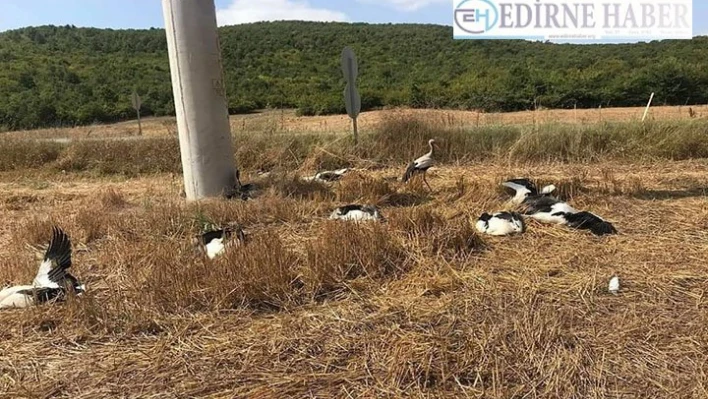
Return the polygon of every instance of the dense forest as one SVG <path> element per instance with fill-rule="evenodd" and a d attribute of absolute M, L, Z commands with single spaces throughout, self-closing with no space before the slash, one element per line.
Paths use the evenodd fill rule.
<path fill-rule="evenodd" d="M 657 104 L 683 104 L 708 103 L 708 36 L 686 41 L 672 41 L 619 45 L 577 45 L 501 40 L 452 40 L 452 27 L 429 25 L 384 25 L 304 22 L 271 22 L 222 27 L 220 34 L 230 112 L 236 113 L 271 107 L 297 108 L 301 114 L 343 113 L 342 91 L 344 87 L 339 57 L 344 46 L 351 45 L 360 60 L 359 86 L 362 96 L 362 109 L 391 106 L 455 108 L 506 111 L 530 109 L 537 105 L 553 108 L 642 105 L 653 90 Z M 0 129 L 17 129 L 114 121 L 133 117 L 129 94 L 135 89 L 143 98 L 143 115 L 168 115 L 174 112 L 164 30 L 121 30 L 44 26 L 27 28 L 0 33 Z"/>

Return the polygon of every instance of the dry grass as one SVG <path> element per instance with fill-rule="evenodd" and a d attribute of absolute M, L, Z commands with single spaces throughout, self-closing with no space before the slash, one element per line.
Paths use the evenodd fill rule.
<path fill-rule="evenodd" d="M 364 112 L 360 114 L 358 123 L 361 130 L 365 132 L 373 130 L 384 120 L 394 117 L 419 117 L 439 124 L 474 127 L 487 126 L 548 124 L 561 120 L 570 123 L 583 125 L 608 122 L 639 121 L 644 113 L 644 107 L 616 107 L 614 108 L 566 110 L 556 109 L 499 113 L 482 113 L 474 111 L 395 108 Z M 268 110 L 251 114 L 235 115 L 230 116 L 231 130 L 237 134 L 259 132 L 269 135 L 284 134 L 345 132 L 351 130 L 351 120 L 345 115 L 311 116 L 297 116 L 295 110 Z M 14 138 L 65 139 L 83 140 L 87 139 L 136 137 L 138 133 L 137 120 L 105 125 L 96 125 L 9 132 L 4 134 Z M 692 106 L 652 106 L 648 119 L 656 121 L 700 119 L 708 118 L 708 105 Z M 173 117 L 142 118 L 143 137 L 177 137 L 176 123 Z M 692 117 L 689 109 L 693 111 Z"/>
<path fill-rule="evenodd" d="M 276 151 L 278 139 L 257 144 L 292 158 L 299 169 L 262 178 L 246 167 L 243 175 L 261 188 L 259 197 L 248 201 L 213 200 L 187 205 L 179 196 L 181 177 L 154 167 L 122 165 L 115 154 L 101 168 L 127 171 L 120 180 L 111 173 L 60 172 L 53 166 L 43 169 L 27 162 L 0 173 L 0 202 L 5 222 L 0 228 L 1 255 L 0 282 L 29 283 L 37 270 L 36 252 L 26 245 L 46 245 L 52 223 L 58 223 L 71 235 L 75 249 L 73 271 L 89 287 L 86 295 L 62 305 L 0 313 L 0 398 L 338 397 L 620 398 L 639 397 L 703 398 L 708 393 L 708 304 L 706 297 L 708 266 L 708 162 L 704 159 L 678 161 L 636 158 L 601 162 L 567 162 L 571 157 L 527 157 L 511 159 L 495 144 L 507 139 L 490 133 L 471 140 L 459 135 L 455 127 L 440 130 L 454 146 L 482 146 L 491 156 L 444 155 L 442 164 L 428 172 L 433 194 L 417 181 L 403 187 L 397 180 L 404 166 L 399 160 L 425 149 L 418 143 L 431 129 L 424 124 L 406 128 L 396 155 L 363 143 L 359 153 L 334 150 L 315 137 L 288 144 L 289 151 Z M 556 226 L 528 222 L 526 234 L 507 238 L 478 236 L 472 224 L 481 212 L 505 209 L 507 198 L 498 185 L 504 178 L 530 176 L 540 184 L 556 184 L 560 196 L 613 222 L 621 234 L 602 238 Z M 207 223 L 223 224 L 236 221 L 247 231 L 249 242 L 210 262 L 189 241 Z M 333 207 L 352 201 L 380 206 L 386 221 L 359 224 L 326 220 Z M 361 167 L 333 185 L 301 181 L 294 177 L 337 162 Z M 606 293 L 608 279 L 618 273 L 623 288 L 617 296 Z M 557 153 L 573 154 L 586 144 L 561 148 Z M 90 152 L 76 152 L 70 163 L 75 165 Z M 381 142 L 393 149 L 393 134 Z M 284 165 L 275 155 L 265 163 Z"/>
<path fill-rule="evenodd" d="M 354 146 L 345 132 L 287 134 L 262 131 L 249 132 L 233 131 L 239 168 L 245 171 L 264 171 L 314 173 L 319 170 L 352 167 L 368 170 L 384 168 L 393 164 L 406 164 L 427 151 L 426 141 L 436 138 L 440 149 L 435 157 L 443 163 L 460 164 L 484 161 L 524 163 L 549 162 L 600 162 L 609 160 L 692 159 L 708 157 L 708 123 L 706 119 L 608 122 L 586 125 L 569 123 L 547 122 L 530 125 L 490 125 L 470 126 L 454 119 L 426 118 L 424 114 L 393 113 L 381 118 L 375 126 L 362 134 L 360 145 Z M 81 140 L 62 143 L 24 140 L 8 136 L 0 139 L 0 171 L 31 169 L 58 172 L 89 172 L 93 174 L 134 177 L 152 173 L 181 173 L 181 167 L 177 137 L 145 137 L 128 140 Z"/>

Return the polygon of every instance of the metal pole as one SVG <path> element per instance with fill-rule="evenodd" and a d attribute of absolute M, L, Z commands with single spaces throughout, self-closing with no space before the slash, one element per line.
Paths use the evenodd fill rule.
<path fill-rule="evenodd" d="M 235 184 L 235 167 L 221 61 L 221 54 L 217 31 L 215 6 L 213 0 L 162 0 L 168 48 L 173 91 L 180 145 L 186 196 L 188 201 L 230 193 Z"/>
<path fill-rule="evenodd" d="M 137 119 L 139 131 L 138 133 L 141 137 L 142 133 L 141 121 L 140 114 L 140 109 L 138 109 L 137 112 Z"/>

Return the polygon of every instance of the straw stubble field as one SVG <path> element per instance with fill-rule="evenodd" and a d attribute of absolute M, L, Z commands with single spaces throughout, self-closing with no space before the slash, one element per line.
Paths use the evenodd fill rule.
<path fill-rule="evenodd" d="M 452 143 L 476 148 L 490 139 L 467 144 L 451 130 L 427 129 L 398 119 L 383 127 L 417 132 L 400 138 L 389 150 L 398 154 L 388 158 L 370 148 L 337 151 L 324 145 L 287 142 L 260 149 L 273 158 L 292 156 L 288 162 L 267 162 L 275 173 L 263 178 L 255 172 L 265 165 L 243 156 L 246 180 L 258 183 L 261 196 L 248 202 L 212 200 L 197 204 L 183 203 L 181 175 L 161 169 L 125 174 L 101 167 L 79 170 L 70 167 L 85 153 L 74 148 L 45 166 L 5 168 L 0 177 L 0 206 L 3 213 L 0 281 L 14 284 L 30 282 L 39 263 L 31 246 L 45 244 L 53 222 L 68 231 L 74 243 L 74 271 L 90 289 L 85 296 L 62 305 L 0 313 L 0 396 L 9 398 L 338 397 L 456 397 L 699 398 L 708 396 L 708 200 L 708 162 L 704 156 L 671 157 L 647 148 L 645 156 L 578 155 L 564 147 L 551 150 L 564 153 L 538 159 L 526 155 L 538 137 L 525 143 L 526 152 L 497 143 L 483 156 L 452 156 Z M 505 209 L 507 197 L 498 182 L 521 175 L 558 185 L 560 195 L 578 208 L 593 211 L 613 222 L 621 234 L 602 238 L 561 227 L 528 222 L 525 235 L 502 238 L 476 235 L 472 222 L 481 212 Z M 206 223 L 240 222 L 251 241 L 213 262 L 191 247 L 190 238 Z M 407 159 L 422 154 L 427 134 L 443 141 L 440 165 L 429 172 L 432 194 L 417 181 L 406 187 L 397 182 Z M 386 219 L 385 223 L 339 223 L 325 219 L 334 207 L 349 202 L 378 203 Z M 282 163 L 296 163 L 300 173 L 329 165 L 356 167 L 340 182 L 329 185 L 301 182 Z M 621 277 L 622 289 L 618 296 L 607 293 L 607 282 L 615 274 Z M 706 139 L 705 128 L 692 126 L 692 151 Z M 381 132 L 374 142 L 385 148 L 388 136 Z M 627 143 L 624 151 L 639 151 Z"/>

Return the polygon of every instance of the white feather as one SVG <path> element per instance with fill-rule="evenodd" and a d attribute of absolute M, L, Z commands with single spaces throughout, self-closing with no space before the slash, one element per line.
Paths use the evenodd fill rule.
<path fill-rule="evenodd" d="M 540 193 L 543 194 L 549 194 L 556 190 L 556 186 L 552 184 L 545 186 L 541 189 Z"/>
<path fill-rule="evenodd" d="M 522 185 L 511 182 L 503 182 L 502 185 L 509 188 L 514 189 L 516 193 L 514 197 L 511 200 L 512 204 L 520 205 L 524 200 L 531 192 L 529 189 Z"/>
<path fill-rule="evenodd" d="M 16 286 L 3 289 L 0 293 L 0 309 L 7 308 L 22 308 L 32 306 L 34 302 L 34 296 L 22 294 L 18 292 L 34 288 L 34 286 L 28 285 L 24 285 L 22 286 Z"/>
<path fill-rule="evenodd" d="M 420 157 L 414 161 L 414 166 L 419 169 L 428 168 L 434 165 L 434 159 L 428 154 L 427 154 Z"/>
<path fill-rule="evenodd" d="M 619 291 L 620 287 L 620 283 L 619 278 L 618 276 L 613 276 L 609 282 L 608 291 L 613 294 L 617 294 Z"/>
<path fill-rule="evenodd" d="M 33 285 L 36 287 L 59 288 L 59 286 L 57 283 L 50 280 L 48 275 L 51 269 L 52 265 L 51 260 L 43 260 L 40 265 L 37 275 L 33 281 Z"/>
<path fill-rule="evenodd" d="M 213 259 L 217 256 L 221 255 L 224 251 L 223 238 L 215 238 L 205 245 L 207 255 L 209 259 Z"/>
<path fill-rule="evenodd" d="M 359 210 L 352 210 L 343 215 L 338 215 L 333 219 L 350 220 L 357 221 L 370 220 L 374 220 L 378 219 L 378 211 L 373 214 Z"/>
<path fill-rule="evenodd" d="M 316 174 L 316 175 L 303 178 L 303 180 L 308 181 L 315 181 L 315 180 L 324 182 L 328 182 L 328 180 L 322 178 L 323 174 L 328 173 L 332 173 L 337 175 L 342 176 L 347 172 L 349 171 L 349 168 L 344 168 L 342 169 L 337 169 L 339 170 L 320 172 Z"/>
<path fill-rule="evenodd" d="M 486 233 L 487 228 L 488 224 L 487 222 L 482 220 L 478 220 L 475 226 L 477 231 L 481 233 Z"/>

